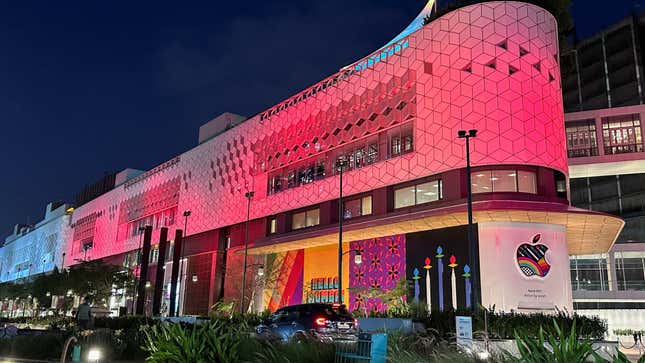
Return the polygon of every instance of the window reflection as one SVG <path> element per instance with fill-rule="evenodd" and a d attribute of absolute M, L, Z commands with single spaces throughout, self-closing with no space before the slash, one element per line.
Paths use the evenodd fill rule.
<path fill-rule="evenodd" d="M 474 194 L 480 193 L 499 192 L 519 192 L 537 194 L 537 182 L 536 173 L 531 171 L 507 169 L 501 170 L 488 170 L 478 171 L 471 173 L 471 187 Z"/>
<path fill-rule="evenodd" d="M 399 208 L 436 201 L 442 199 L 442 180 L 435 180 L 432 181 L 402 188 L 394 190 L 394 202 L 395 208 Z"/>

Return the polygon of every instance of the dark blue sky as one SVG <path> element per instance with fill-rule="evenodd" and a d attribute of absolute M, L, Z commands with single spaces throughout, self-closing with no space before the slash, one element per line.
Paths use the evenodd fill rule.
<path fill-rule="evenodd" d="M 0 159 L 2 165 L 0 183 L 0 239 L 16 224 L 41 220 L 46 202 L 53 200 L 70 200 L 85 184 L 99 179 L 105 171 L 115 171 L 128 167 L 148 169 L 196 145 L 198 126 L 225 111 L 252 115 L 315 82 L 383 45 L 407 25 L 424 5 L 424 0 L 392 0 L 248 1 L 146 1 L 3 1 L 0 7 Z M 580 36 L 589 35 L 629 14 L 637 3 L 642 6 L 643 0 L 577 0 L 573 12 Z"/>

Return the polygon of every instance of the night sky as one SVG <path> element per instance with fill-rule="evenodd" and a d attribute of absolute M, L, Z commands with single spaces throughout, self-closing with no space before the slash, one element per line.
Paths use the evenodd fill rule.
<path fill-rule="evenodd" d="M 46 203 L 55 200 L 69 200 L 85 185 L 97 180 L 107 171 L 117 171 L 127 167 L 148 169 L 196 145 L 199 126 L 225 111 L 251 116 L 377 49 L 401 31 L 425 4 L 424 0 L 248 1 L 186 1 L 182 2 L 138 1 L 3 1 L 0 6 L 0 160 L 2 167 L 0 182 L 0 239 L 8 235 L 15 223 L 33 223 L 42 219 Z M 580 38 L 590 35 L 626 16 L 645 0 L 578 0 L 572 9 Z"/>

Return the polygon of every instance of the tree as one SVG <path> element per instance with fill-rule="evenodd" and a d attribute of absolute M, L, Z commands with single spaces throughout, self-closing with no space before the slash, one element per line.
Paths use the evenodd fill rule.
<path fill-rule="evenodd" d="M 124 289 L 124 293 L 127 294 L 135 288 L 134 278 L 130 270 L 124 267 L 107 264 L 100 260 L 95 260 L 82 263 L 71 267 L 66 277 L 66 286 L 78 296 L 90 296 L 94 302 L 105 305 L 116 289 Z"/>

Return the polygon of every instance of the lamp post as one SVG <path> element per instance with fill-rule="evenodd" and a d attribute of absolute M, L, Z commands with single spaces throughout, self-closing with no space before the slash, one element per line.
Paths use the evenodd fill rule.
<path fill-rule="evenodd" d="M 65 271 L 65 260 L 66 254 L 64 251 L 62 254 L 62 261 L 61 268 L 61 272 Z"/>
<path fill-rule="evenodd" d="M 184 282 L 184 275 L 185 265 L 188 261 L 184 261 L 184 254 L 185 250 L 186 240 L 181 243 L 180 264 L 180 274 L 179 281 L 181 289 L 185 292 L 181 293 L 180 291 L 180 298 L 181 304 L 176 308 L 179 312 L 180 306 L 183 313 L 183 305 L 185 300 L 185 296 L 186 290 Z M 187 227 L 188 217 L 192 214 L 191 210 L 184 210 L 183 215 L 185 220 L 184 223 L 184 236 L 183 234 L 184 239 L 187 237 Z"/>
<path fill-rule="evenodd" d="M 137 257 L 136 264 L 138 268 L 140 268 L 142 260 L 142 245 L 145 228 L 144 226 L 139 226 L 138 229 L 139 235 L 140 235 L 138 248 L 137 251 Z M 133 288 L 132 297 L 132 313 L 135 314 L 135 308 L 136 298 L 138 294 L 137 288 Z M 135 276 L 138 280 L 139 277 Z"/>
<path fill-rule="evenodd" d="M 468 225 L 467 234 L 470 265 L 473 278 L 473 287 L 471 291 L 474 312 L 479 310 L 478 288 L 478 284 L 477 282 L 479 278 L 478 271 L 479 270 L 477 261 L 474 260 L 477 253 L 473 239 L 473 234 L 472 197 L 471 176 L 470 153 L 470 138 L 473 138 L 477 136 L 477 129 L 471 129 L 469 130 L 458 130 L 458 138 L 462 138 L 465 139 L 466 149 L 466 163 L 467 185 L 467 203 Z"/>
<path fill-rule="evenodd" d="M 338 216 L 339 220 L 339 225 L 338 254 L 338 303 L 342 303 L 342 267 L 343 245 L 342 232 L 344 215 L 343 210 L 343 191 L 342 193 L 343 181 L 342 177 L 343 175 L 343 168 L 347 166 L 348 161 L 342 156 L 337 159 L 336 164 L 337 170 L 339 174 L 339 198 L 338 202 L 339 206 Z"/>
<path fill-rule="evenodd" d="M 251 201 L 254 195 L 254 191 L 249 191 L 244 194 L 247 199 L 247 215 L 245 227 L 245 239 L 244 252 L 243 275 L 242 286 L 240 306 L 240 311 L 243 315 L 244 311 L 245 289 L 246 285 L 247 259 L 248 253 L 249 231 L 250 211 Z"/>

